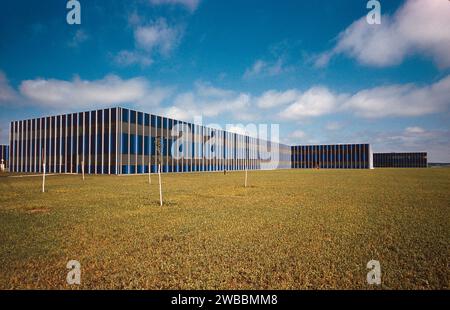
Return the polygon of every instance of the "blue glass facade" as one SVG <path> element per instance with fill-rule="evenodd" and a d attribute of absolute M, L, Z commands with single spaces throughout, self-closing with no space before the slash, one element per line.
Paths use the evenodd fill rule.
<path fill-rule="evenodd" d="M 427 152 L 410 152 L 408 153 L 374 153 L 373 156 L 374 163 L 374 167 L 381 168 L 425 168 L 428 166 L 427 159 Z"/>
<path fill-rule="evenodd" d="M 372 162 L 371 147 L 369 144 L 339 144 L 335 145 L 315 145 L 291 146 L 291 162 L 292 168 L 314 168 L 337 169 L 366 169 L 373 168 Z"/>
<path fill-rule="evenodd" d="M 11 122 L 10 142 L 11 150 L 10 171 L 19 172 L 41 172 L 45 168 L 48 173 L 81 173 L 83 168 L 86 174 L 131 174 L 148 173 L 149 169 L 155 174 L 159 163 L 163 172 L 191 172 L 253 169 L 291 168 L 291 146 L 263 140 L 154 115 L 122 108 L 112 108 L 93 111 L 68 114 Z M 155 149 L 159 140 L 160 152 Z"/>
<path fill-rule="evenodd" d="M 118 112 L 122 115 L 120 124 L 121 140 L 121 153 L 119 157 L 119 164 L 121 172 L 125 174 L 131 173 L 147 173 L 150 166 L 151 172 L 156 172 L 159 163 L 163 172 L 187 172 L 232 170 L 255 169 L 264 169 L 264 162 L 258 151 L 258 139 L 207 127 L 168 118 L 120 108 Z M 277 149 L 275 158 L 279 162 L 275 168 L 290 168 L 290 147 L 286 145 L 271 143 L 272 149 Z M 159 140 L 160 152 L 155 149 Z M 174 157 L 174 152 L 183 155 Z M 177 130 L 183 130 L 179 136 Z M 178 129 L 174 131 L 175 125 Z M 137 118 L 137 123 L 133 122 Z"/>
<path fill-rule="evenodd" d="M 118 108 L 76 113 L 11 122 L 10 141 L 10 155 L 11 159 L 9 163 L 10 171 L 17 172 L 42 172 L 45 164 L 45 171 L 51 173 L 79 173 L 84 169 L 85 173 L 112 174 L 117 174 L 117 143 L 118 139 L 117 132 L 117 122 Z"/>

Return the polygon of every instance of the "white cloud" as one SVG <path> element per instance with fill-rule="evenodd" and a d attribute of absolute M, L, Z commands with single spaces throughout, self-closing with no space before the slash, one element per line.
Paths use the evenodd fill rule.
<path fill-rule="evenodd" d="M 333 51 L 326 51 L 328 52 L 323 52 L 323 53 L 318 55 L 315 57 L 313 56 L 308 59 L 308 61 L 313 60 L 315 66 L 320 68 L 324 67 L 328 64 L 330 60 L 333 56 Z"/>
<path fill-rule="evenodd" d="M 154 62 L 153 61 L 149 56 L 144 53 L 137 51 L 133 51 L 121 50 L 114 58 L 115 63 L 116 63 L 121 66 L 139 65 L 142 67 L 146 67 L 152 64 Z"/>
<path fill-rule="evenodd" d="M 253 66 L 245 71 L 244 76 L 246 78 L 257 75 L 259 75 L 262 71 L 267 65 L 264 61 L 260 60 L 257 60 L 253 65 Z"/>
<path fill-rule="evenodd" d="M 446 110 L 450 105 L 450 75 L 431 85 L 420 87 L 413 84 L 385 86 L 382 86 L 360 91 L 347 100 L 343 106 L 346 109 L 352 111 L 358 115 L 368 118 L 393 117 L 408 117 L 419 116 L 441 112 Z"/>
<path fill-rule="evenodd" d="M 142 24 L 142 18 L 136 10 L 135 10 L 129 14 L 128 17 L 128 21 L 129 25 L 135 27 L 133 26 L 137 26 L 141 24 Z"/>
<path fill-rule="evenodd" d="M 258 138 L 258 127 L 254 124 L 246 124 L 248 125 L 240 124 L 227 124 L 225 128 L 224 128 L 226 131 L 248 136 Z"/>
<path fill-rule="evenodd" d="M 156 85 L 149 87 L 148 86 L 145 95 L 139 98 L 135 101 L 133 105 L 136 109 L 140 109 L 145 111 L 159 107 L 162 103 L 173 96 L 175 90 L 174 87 L 154 86 Z"/>
<path fill-rule="evenodd" d="M 280 91 L 270 90 L 263 93 L 256 101 L 256 103 L 259 108 L 266 109 L 275 107 L 288 104 L 293 102 L 300 94 L 299 90 L 291 89 L 286 91 Z"/>
<path fill-rule="evenodd" d="M 160 115 L 163 115 L 174 119 L 186 121 L 192 121 L 195 116 L 189 111 L 177 106 L 171 106 L 166 108 L 162 108 L 158 111 Z"/>
<path fill-rule="evenodd" d="M 412 54 L 421 54 L 430 56 L 439 67 L 444 68 L 450 67 L 450 11 L 448 1 L 409 0 L 397 10 L 393 16 L 383 15 L 379 26 L 367 24 L 365 16 L 353 23 L 339 34 L 337 43 L 333 49 L 322 54 L 316 60 L 316 66 L 325 66 L 332 56 L 338 54 L 345 54 L 356 59 L 362 64 L 381 67 L 399 64 L 408 56 Z"/>
<path fill-rule="evenodd" d="M 281 137 L 281 142 L 290 145 L 311 144 L 316 144 L 320 143 L 320 140 L 310 136 L 309 134 L 302 130 L 298 129 L 296 129 Z"/>
<path fill-rule="evenodd" d="M 425 129 L 422 128 L 417 126 L 412 126 L 414 127 L 407 127 L 405 130 L 406 133 L 411 134 L 420 134 L 425 132 Z"/>
<path fill-rule="evenodd" d="M 148 25 L 143 26 L 139 26 L 135 29 L 134 34 L 136 45 L 140 48 L 148 52 L 158 51 L 161 55 L 167 56 L 178 44 L 181 38 L 182 33 L 181 28 L 177 27 L 169 27 L 165 19 L 161 18 L 155 22 Z"/>
<path fill-rule="evenodd" d="M 71 40 L 68 44 L 71 47 L 78 47 L 78 46 L 89 38 L 88 34 L 83 30 L 82 29 L 78 29 L 75 33 L 74 37 Z"/>
<path fill-rule="evenodd" d="M 142 77 L 138 77 L 129 79 L 123 79 L 115 75 L 107 75 L 103 79 L 95 80 L 83 80 L 77 77 L 70 81 L 53 79 L 44 79 L 40 78 L 32 80 L 25 80 L 21 82 L 17 91 L 10 86 L 5 75 L 0 70 L 0 104 L 9 104 L 13 103 L 23 107 L 30 106 L 49 110 L 56 112 L 116 106 L 117 105 L 126 104 L 135 108 L 147 109 L 158 107 L 164 101 L 174 95 L 174 87 L 167 87 L 154 84 Z"/>
<path fill-rule="evenodd" d="M 214 118 L 220 115 L 227 114 L 232 115 L 233 118 L 239 120 L 248 120 L 252 119 L 257 115 L 254 113 L 250 113 L 251 100 L 252 98 L 249 94 L 232 91 L 215 87 L 207 83 L 196 82 L 193 90 L 181 93 L 176 95 L 171 106 L 167 107 L 161 107 L 159 113 L 175 118 L 176 117 L 186 121 L 193 120 L 198 116 Z"/>
<path fill-rule="evenodd" d="M 188 10 L 192 12 L 196 10 L 200 2 L 200 0 L 149 0 L 151 4 L 156 5 L 180 5 L 185 6 Z"/>
<path fill-rule="evenodd" d="M 234 91 L 228 90 L 223 89 L 215 87 L 207 83 L 201 82 L 196 82 L 195 85 L 196 91 L 198 95 L 202 97 L 219 98 L 227 98 L 232 97 L 235 93 Z"/>
<path fill-rule="evenodd" d="M 68 110 L 117 105 L 123 103 L 132 103 L 138 101 L 147 96 L 150 91 L 148 81 L 143 78 L 135 78 L 124 80 L 114 75 L 110 75 L 100 80 L 89 81 L 76 78 L 72 81 L 68 81 L 52 79 L 44 79 L 26 80 L 22 82 L 19 88 L 23 97 L 35 105 L 45 108 L 64 110 Z"/>
<path fill-rule="evenodd" d="M 275 62 L 268 62 L 260 59 L 255 61 L 255 63 L 249 68 L 245 70 L 243 77 L 245 79 L 247 79 L 259 76 L 276 76 L 283 73 L 291 70 L 291 68 L 287 66 L 282 58 L 278 58 Z"/>
<path fill-rule="evenodd" d="M 107 106 L 126 103 L 139 107 L 157 107 L 161 114 L 183 115 L 182 119 L 187 120 L 199 115 L 206 117 L 216 117 L 223 114 L 228 114 L 237 120 L 278 119 L 288 121 L 295 121 L 318 117 L 334 113 L 345 113 L 369 119 L 392 117 L 415 117 L 448 112 L 450 105 L 450 75 L 430 85 L 420 86 L 412 84 L 381 86 L 362 90 L 353 94 L 337 93 L 323 86 L 314 86 L 304 91 L 289 89 L 284 91 L 270 90 L 257 95 L 216 87 L 204 82 L 196 82 L 192 90 L 176 94 L 174 86 L 160 86 L 151 84 L 148 80 L 142 77 L 123 79 L 115 75 L 110 75 L 98 80 L 83 80 L 75 77 L 72 81 L 40 78 L 22 81 L 17 92 L 9 83 L 5 75 L 0 72 L 0 103 L 7 104 L 34 105 L 58 110 Z M 340 130 L 341 124 L 331 122 L 324 127 L 328 130 Z M 170 106 L 159 106 L 170 97 L 172 101 Z M 409 130 L 418 130 L 416 127 Z"/>
<path fill-rule="evenodd" d="M 306 137 L 306 133 L 304 131 L 300 130 L 296 130 L 290 133 L 290 137 L 297 139 L 302 139 Z"/>
<path fill-rule="evenodd" d="M 9 104 L 17 100 L 18 96 L 17 92 L 11 87 L 7 78 L 5 74 L 1 71 L 0 72 L 0 105 L 5 104 Z"/>
<path fill-rule="evenodd" d="M 309 117 L 315 117 L 331 113 L 336 111 L 346 95 L 333 94 L 330 90 L 324 87 L 312 87 L 305 92 L 300 94 L 293 103 L 279 113 L 280 117 L 284 119 L 293 120 Z"/>
<path fill-rule="evenodd" d="M 277 114 L 284 120 L 295 120 L 326 115 L 332 113 L 349 112 L 358 116 L 366 118 L 401 117 L 414 117 L 438 113 L 447 111 L 450 106 L 450 75 L 430 85 L 420 86 L 414 84 L 390 85 L 364 89 L 353 94 L 341 93 L 336 93 L 323 86 L 314 86 L 303 92 L 295 89 L 281 91 L 270 90 L 255 98 L 256 104 L 259 108 L 266 109 L 281 106 L 285 107 Z M 326 129 L 333 130 L 338 130 L 329 124 Z"/>
<path fill-rule="evenodd" d="M 245 128 L 245 126 L 241 125 L 229 125 L 231 126 L 227 126 L 226 129 L 227 131 L 242 135 L 246 135 L 247 134 Z"/>
<path fill-rule="evenodd" d="M 330 131 L 335 131 L 340 130 L 343 126 L 343 124 L 339 122 L 333 121 L 332 122 L 328 122 L 325 127 L 325 129 L 329 130 Z"/>
<path fill-rule="evenodd" d="M 164 18 L 145 24 L 142 17 L 135 11 L 128 16 L 129 24 L 133 29 L 135 44 L 135 50 L 122 50 L 112 57 L 113 61 L 120 66 L 140 65 L 142 67 L 147 67 L 154 63 L 157 54 L 166 57 L 177 47 L 181 40 L 183 35 L 183 27 L 179 26 L 169 26 L 167 22 Z"/>

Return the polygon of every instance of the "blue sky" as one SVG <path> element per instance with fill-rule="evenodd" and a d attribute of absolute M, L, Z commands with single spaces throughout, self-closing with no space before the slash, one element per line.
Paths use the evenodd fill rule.
<path fill-rule="evenodd" d="M 280 123 L 281 141 L 293 144 L 370 142 L 375 151 L 428 151 L 430 161 L 450 161 L 450 2 L 438 0 L 381 1 L 381 25 L 369 25 L 366 21 L 367 1 L 267 1 L 161 0 L 110 1 L 81 0 L 81 25 L 69 25 L 66 21 L 66 1 L 8 1 L 0 6 L 0 143 L 7 143 L 9 121 L 51 114 L 94 109 L 101 107 L 122 106 L 190 121 L 197 115 L 203 115 L 203 124 Z"/>

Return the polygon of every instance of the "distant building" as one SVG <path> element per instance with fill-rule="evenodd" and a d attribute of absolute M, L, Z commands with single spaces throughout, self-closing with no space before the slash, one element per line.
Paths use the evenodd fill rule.
<path fill-rule="evenodd" d="M 427 152 L 411 152 L 409 153 L 374 153 L 373 155 L 374 167 L 379 168 L 427 168 Z"/>
<path fill-rule="evenodd" d="M 369 169 L 373 168 L 371 147 L 370 144 L 336 144 L 332 145 L 307 145 L 291 146 L 291 162 L 292 168 L 313 168 L 336 169 Z"/>
<path fill-rule="evenodd" d="M 4 165 L 2 166 L 0 166 L 1 169 L 2 167 L 4 171 L 5 170 L 9 167 L 9 146 L 7 145 L 0 145 L 0 165 Z"/>

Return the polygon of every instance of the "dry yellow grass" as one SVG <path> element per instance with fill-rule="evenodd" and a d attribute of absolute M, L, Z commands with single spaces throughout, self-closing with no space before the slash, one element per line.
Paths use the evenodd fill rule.
<path fill-rule="evenodd" d="M 163 175 L 165 207 L 159 208 L 157 178 L 149 186 L 146 176 L 88 176 L 84 182 L 76 175 L 47 177 L 47 193 L 40 193 L 40 178 L 0 178 L 0 288 L 73 288 L 66 284 L 66 263 L 73 258 L 82 265 L 82 281 L 79 288 L 90 289 L 116 288 L 121 289 L 293 289 L 350 288 L 373 289 L 366 283 L 367 261 L 375 259 L 381 262 L 383 288 L 402 289 L 450 288 L 450 169 L 377 169 L 371 170 L 290 170 L 249 172 L 249 188 L 243 188 L 244 176 L 242 172 Z"/>

